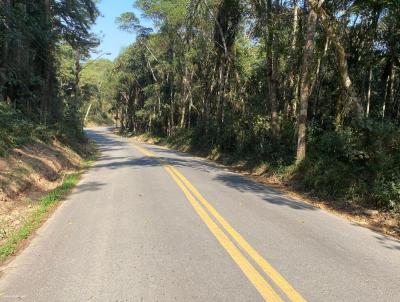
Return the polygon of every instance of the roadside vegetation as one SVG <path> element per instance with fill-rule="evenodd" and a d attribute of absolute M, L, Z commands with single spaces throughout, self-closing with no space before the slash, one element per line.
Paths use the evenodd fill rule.
<path fill-rule="evenodd" d="M 37 140 L 48 142 L 55 138 L 73 147 L 84 141 L 83 124 L 92 117 L 100 122 L 107 119 L 107 109 L 103 106 L 99 88 L 102 84 L 103 73 L 112 67 L 111 61 L 105 60 L 97 61 L 107 53 L 91 54 L 96 60 L 89 60 L 91 53 L 99 44 L 99 39 L 89 31 L 99 14 L 95 1 L 90 0 L 64 1 L 42 1 L 1 1 L 0 6 L 0 156 L 5 156 L 8 150 Z"/>
<path fill-rule="evenodd" d="M 359 205 L 400 214 L 400 7 L 397 0 L 340 1 L 314 0 L 266 1 L 254 0 L 135 0 L 133 4 L 152 27 L 146 27 L 133 12 L 123 13 L 115 22 L 120 29 L 136 35 L 136 41 L 126 48 L 114 62 L 107 60 L 102 52 L 89 61 L 90 53 L 100 42 L 89 30 L 99 15 L 95 0 L 64 1 L 2 1 L 0 8 L 0 159 L 15 156 L 14 149 L 26 146 L 63 144 L 84 157 L 86 141 L 83 134 L 83 125 L 117 123 L 122 133 L 135 135 L 144 133 L 214 158 L 221 158 L 232 164 L 240 164 L 262 175 L 272 175 L 297 188 L 338 203 Z"/>
<path fill-rule="evenodd" d="M 332 201 L 361 205 L 396 213 L 400 212 L 400 9 L 397 1 L 390 0 L 370 1 L 323 1 L 193 0 L 138 0 L 133 3 L 149 21 L 153 22 L 154 28 L 146 28 L 133 12 L 126 12 L 116 20 L 121 30 L 135 33 L 138 39 L 116 59 L 109 80 L 111 84 L 104 93 L 112 100 L 112 110 L 122 132 L 132 134 L 146 133 L 212 156 L 228 158 L 233 162 L 246 162 L 246 165 L 262 168 L 261 174 L 274 175 L 296 187 Z"/>
<path fill-rule="evenodd" d="M 87 141 L 73 144 L 78 152 L 54 138 L 50 143 L 37 140 L 30 142 L 26 142 L 21 146 L 9 150 L 6 156 L 0 159 L 0 263 L 15 253 L 23 243 L 45 220 L 50 212 L 57 204 L 76 184 L 80 176 L 96 157 L 97 153 L 95 145 Z"/>
<path fill-rule="evenodd" d="M 22 226 L 3 236 L 7 236 L 2 245 L 0 245 L 0 263 L 16 252 L 19 245 L 26 239 L 41 225 L 49 211 L 51 211 L 60 200 L 64 196 L 74 187 L 79 179 L 81 172 L 79 172 L 66 176 L 66 177 L 60 186 L 53 190 L 38 201 L 38 206 L 33 210 L 29 214 Z"/>
<path fill-rule="evenodd" d="M 84 136 L 83 125 L 93 117 L 100 123 L 109 119 L 98 88 L 102 84 L 96 79 L 103 78 L 103 73 L 113 66 L 110 60 L 89 60 L 90 54 L 99 44 L 99 39 L 91 33 L 90 29 L 99 14 L 95 1 L 88 0 L 66 1 L 11 1 L 0 1 L 0 263 L 15 252 L 21 244 L 44 221 L 47 215 L 75 184 L 87 164 L 96 153 L 95 146 Z M 99 53 L 95 58 L 99 58 L 106 54 Z"/>

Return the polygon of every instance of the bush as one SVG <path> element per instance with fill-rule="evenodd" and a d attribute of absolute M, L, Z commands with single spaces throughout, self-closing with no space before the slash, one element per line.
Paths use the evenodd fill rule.
<path fill-rule="evenodd" d="M 369 206 L 397 211 L 400 207 L 400 134 L 399 129 L 390 123 L 383 121 L 364 120 L 349 128 L 338 131 L 333 131 L 324 132 L 313 129 L 306 160 L 298 166 L 295 177 L 298 182 L 305 188 L 316 192 L 325 197 L 346 199 L 361 202 Z"/>
<path fill-rule="evenodd" d="M 33 123 L 25 119 L 21 113 L 12 109 L 11 107 L 3 103 L 0 103 L 0 156 L 4 156 L 9 148 L 12 148 L 23 144 L 29 142 L 32 138 L 33 131 L 35 127 Z"/>
<path fill-rule="evenodd" d="M 3 103 L 0 102 L 0 156 L 5 156 L 8 150 L 37 140 L 48 143 L 51 143 L 54 138 L 58 138 L 62 142 L 70 146 L 75 150 L 79 150 L 78 144 L 84 140 L 84 135 L 82 129 L 80 129 L 75 125 L 66 121 L 60 121 L 56 124 L 48 126 L 40 124 L 28 119 L 20 112 Z"/>

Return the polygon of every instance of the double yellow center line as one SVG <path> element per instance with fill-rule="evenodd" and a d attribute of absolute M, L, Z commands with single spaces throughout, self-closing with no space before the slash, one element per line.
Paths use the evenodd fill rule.
<path fill-rule="evenodd" d="M 261 296 L 267 301 L 279 302 L 283 302 L 282 298 L 275 290 L 247 259 L 242 253 L 243 250 L 250 257 L 287 297 L 290 301 L 297 302 L 304 302 L 306 301 L 285 279 L 278 271 L 274 269 L 270 263 L 266 260 L 241 236 L 197 190 L 179 171 L 169 164 L 161 159 L 155 154 L 133 143 L 133 147 L 145 155 L 158 160 L 180 188 L 194 209 L 205 224 L 218 241 L 227 252 L 258 291 Z M 226 234 L 227 232 L 231 237 L 242 250 L 240 250 Z M 221 225 L 219 227 L 211 217 Z"/>

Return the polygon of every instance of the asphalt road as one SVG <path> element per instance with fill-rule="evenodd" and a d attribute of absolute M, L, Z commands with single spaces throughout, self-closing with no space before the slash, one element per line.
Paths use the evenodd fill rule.
<path fill-rule="evenodd" d="M 210 162 L 163 148 L 131 141 L 112 135 L 106 127 L 87 130 L 89 136 L 99 143 L 103 155 L 84 176 L 78 186 L 39 231 L 28 247 L 3 269 L 0 285 L 0 301 L 252 301 L 400 301 L 400 243 L 306 204 L 294 201 L 283 194 L 218 167 Z"/>

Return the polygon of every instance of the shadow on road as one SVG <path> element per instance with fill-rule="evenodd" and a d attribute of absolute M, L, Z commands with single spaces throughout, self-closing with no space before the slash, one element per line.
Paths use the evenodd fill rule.
<path fill-rule="evenodd" d="M 150 151 L 157 154 L 159 158 L 164 160 L 177 167 L 181 166 L 182 167 L 189 167 L 198 170 L 208 172 L 219 172 L 225 168 L 222 167 L 218 167 L 217 164 L 209 162 L 203 159 L 199 160 L 192 156 L 192 155 L 173 150 L 170 150 L 154 146 L 147 146 L 146 144 L 146 148 Z"/>
<path fill-rule="evenodd" d="M 97 181 L 91 181 L 93 182 L 89 182 L 81 184 L 78 186 L 73 194 L 76 194 L 88 191 L 96 191 L 101 189 L 105 184 L 106 183 L 95 182 Z"/>
<path fill-rule="evenodd" d="M 274 204 L 281 206 L 286 206 L 298 210 L 318 210 L 315 207 L 301 202 L 298 202 L 286 196 L 286 194 L 278 191 L 272 188 L 266 186 L 262 184 L 257 183 L 243 176 L 229 173 L 230 174 L 223 174 L 216 177 L 214 179 L 222 183 L 241 192 L 250 192 L 256 194 L 260 197 L 265 201 L 269 203 Z"/>
<path fill-rule="evenodd" d="M 155 146 L 146 146 L 146 148 L 155 153 L 161 158 L 176 167 L 187 167 L 209 173 L 214 172 L 218 175 L 213 179 L 241 192 L 249 192 L 257 194 L 260 197 L 266 202 L 282 206 L 286 206 L 298 210 L 309 210 L 313 211 L 318 209 L 311 205 L 296 201 L 286 196 L 286 194 L 261 184 L 255 182 L 242 175 L 225 172 L 223 167 L 219 167 L 215 164 L 202 160 L 198 160 L 192 156 L 178 151 L 165 149 Z M 178 155 L 181 158 L 177 158 Z"/>
<path fill-rule="evenodd" d="M 153 167 L 160 166 L 160 163 L 155 159 L 146 157 L 134 158 L 124 158 L 124 160 L 121 160 L 117 161 L 113 158 L 112 157 L 106 160 L 108 161 L 105 163 L 98 162 L 93 168 L 94 170 L 106 168 L 114 170 L 126 167 L 137 168 L 137 169 L 149 167 Z"/>
<path fill-rule="evenodd" d="M 297 202 L 278 191 L 261 184 L 259 184 L 243 176 L 224 171 L 223 167 L 218 167 L 216 164 L 194 158 L 193 156 L 178 151 L 165 149 L 155 146 L 151 146 L 145 145 L 146 149 L 156 154 L 161 159 L 176 167 L 186 167 L 208 173 L 212 173 L 218 175 L 213 179 L 241 192 L 251 192 L 256 194 L 262 198 L 266 202 L 282 206 L 286 206 L 298 210 L 316 210 L 316 208 L 305 203 Z M 110 169 L 114 170 L 126 167 L 141 169 L 143 168 L 161 166 L 160 162 L 154 158 L 150 158 L 145 156 L 132 158 L 118 156 L 114 157 L 106 152 L 118 150 L 125 148 L 131 148 L 128 142 L 124 142 L 95 131 L 87 130 L 88 135 L 98 143 L 102 152 L 102 156 L 92 169 Z"/>
<path fill-rule="evenodd" d="M 400 241 L 390 238 L 380 234 L 376 233 L 376 235 L 375 237 L 380 244 L 387 249 L 396 250 L 400 251 Z"/>
<path fill-rule="evenodd" d="M 308 204 L 293 200 L 284 193 L 262 184 L 256 182 L 244 176 L 230 172 L 214 163 L 201 159 L 197 159 L 192 155 L 173 150 L 166 149 L 156 146 L 145 145 L 145 148 L 154 153 L 161 159 L 177 168 L 185 167 L 197 170 L 209 174 L 213 174 L 212 179 L 238 191 L 244 193 L 248 192 L 255 194 L 264 201 L 275 205 L 287 207 L 297 210 L 303 210 L 314 211 L 319 209 Z M 102 155 L 92 169 L 109 169 L 113 170 L 127 167 L 134 169 L 139 169 L 162 166 L 157 159 L 145 156 L 137 157 L 112 156 L 112 151 L 132 148 L 129 142 L 122 141 L 114 138 L 107 135 L 107 131 L 86 130 L 89 137 L 97 142 Z M 375 239 L 386 248 L 393 250 L 400 250 L 400 241 L 376 233 Z M 77 192 L 88 191 L 94 191 L 99 189 L 105 184 L 93 182 L 79 186 Z M 360 227 L 360 225 L 353 223 L 353 225 Z"/>

